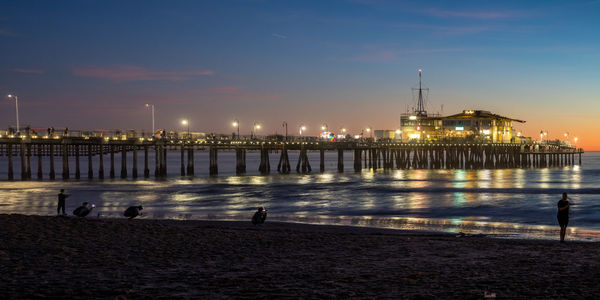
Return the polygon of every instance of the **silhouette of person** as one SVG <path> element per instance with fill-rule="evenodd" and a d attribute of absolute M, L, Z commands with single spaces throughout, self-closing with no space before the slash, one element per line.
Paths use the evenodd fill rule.
<path fill-rule="evenodd" d="M 132 219 L 136 217 L 141 214 L 140 211 L 144 209 L 143 208 L 140 204 L 139 206 L 131 206 L 124 211 L 124 216 L 130 218 L 128 219 Z"/>
<path fill-rule="evenodd" d="M 571 204 L 568 200 L 567 193 L 563 193 L 562 195 L 562 199 L 558 201 L 557 205 L 558 207 L 557 217 L 560 227 L 560 242 L 564 242 L 564 240 L 566 233 L 566 229 L 568 225 L 569 219 L 569 208 Z"/>
<path fill-rule="evenodd" d="M 64 189 L 61 189 L 59 194 L 58 195 L 58 201 L 57 210 L 57 214 L 60 214 L 61 209 L 62 210 L 62 214 L 65 215 L 66 215 L 65 210 L 65 201 L 68 196 L 69 198 L 69 195 L 64 194 Z"/>
<path fill-rule="evenodd" d="M 95 206 L 96 205 L 91 205 L 91 207 L 89 207 L 89 203 L 87 202 L 83 202 L 82 205 L 77 208 L 73 211 L 73 214 L 78 217 L 82 218 L 88 215 L 92 210 Z"/>
<path fill-rule="evenodd" d="M 267 215 L 267 210 L 263 207 L 259 207 L 255 213 L 252 218 L 252 223 L 255 225 L 262 224 L 265 222 Z"/>

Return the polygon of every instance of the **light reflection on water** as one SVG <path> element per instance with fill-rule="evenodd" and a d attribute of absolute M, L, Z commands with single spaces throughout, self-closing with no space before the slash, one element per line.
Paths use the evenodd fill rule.
<path fill-rule="evenodd" d="M 369 226 L 449 232 L 482 233 L 533 238 L 554 237 L 556 233 L 556 203 L 565 190 L 576 204 L 572 209 L 570 233 L 583 240 L 600 240 L 600 189 L 597 185 L 600 180 L 600 155 L 595 153 L 584 154 L 583 166 L 537 169 L 460 170 L 407 170 L 348 172 L 342 174 L 335 172 L 337 157 L 329 155 L 325 165 L 330 169 L 325 173 L 280 175 L 276 173 L 266 176 L 255 175 L 237 176 L 226 173 L 228 168 L 235 169 L 235 159 L 219 161 L 229 161 L 231 165 L 221 165 L 218 177 L 199 176 L 193 179 L 171 176 L 172 179 L 160 181 L 149 180 L 59 181 L 0 181 L 0 212 L 51 215 L 55 213 L 56 195 L 60 188 L 66 188 L 71 197 L 66 200 L 69 213 L 83 201 L 98 204 L 93 216 L 118 217 L 127 206 L 143 204 L 146 218 L 203 219 L 221 219 L 248 220 L 256 208 L 263 205 L 269 209 L 269 220 L 361 226 Z M 5 162 L 0 159 L 0 177 L 5 171 Z M 318 161 L 318 155 L 308 153 L 311 161 Z M 350 159 L 344 164 L 352 166 L 351 155 Z M 258 162 L 249 158 L 248 165 Z M 220 157 L 231 155 L 235 153 L 223 153 Z"/>

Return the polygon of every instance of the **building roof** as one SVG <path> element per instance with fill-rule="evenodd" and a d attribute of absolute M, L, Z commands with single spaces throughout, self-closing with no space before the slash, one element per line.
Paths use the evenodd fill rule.
<path fill-rule="evenodd" d="M 526 121 L 522 120 L 505 117 L 500 115 L 494 114 L 488 111 L 478 110 L 464 110 L 463 112 L 458 114 L 443 117 L 440 119 L 468 119 L 466 118 L 473 119 L 495 119 L 513 121 L 523 123 Z"/>

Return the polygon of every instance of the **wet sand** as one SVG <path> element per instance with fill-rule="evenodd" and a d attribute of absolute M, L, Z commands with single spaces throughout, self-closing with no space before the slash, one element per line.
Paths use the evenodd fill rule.
<path fill-rule="evenodd" d="M 85 299 L 205 298 L 394 298 L 421 299 L 436 298 L 481 299 L 494 296 L 498 298 L 594 298 L 600 294 L 600 264 L 598 243 L 498 239 L 478 236 L 460 236 L 353 227 L 323 226 L 268 222 L 262 226 L 254 226 L 248 222 L 239 222 L 105 219 L 11 215 L 0 215 L 0 290 L 7 299 L 75 298 Z"/>

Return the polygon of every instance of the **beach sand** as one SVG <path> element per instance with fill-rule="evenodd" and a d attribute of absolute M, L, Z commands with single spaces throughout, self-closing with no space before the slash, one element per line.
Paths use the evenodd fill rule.
<path fill-rule="evenodd" d="M 462 299 L 505 298 L 594 298 L 600 295 L 600 264 L 598 243 L 498 239 L 485 237 L 421 233 L 369 228 L 326 226 L 268 222 L 262 226 L 254 226 L 249 222 L 187 221 L 136 219 L 132 220 L 11 215 L 0 215 L 0 290 L 4 299 L 77 298 L 85 299 L 198 298 L 397 298 L 405 299 L 452 298 Z"/>

